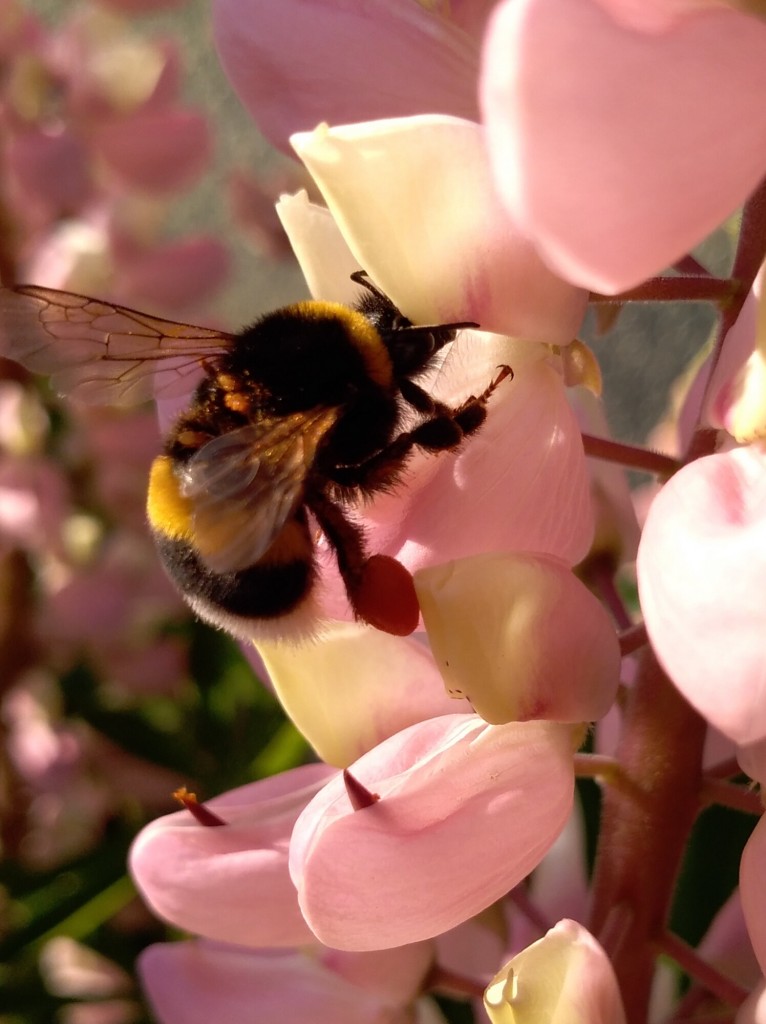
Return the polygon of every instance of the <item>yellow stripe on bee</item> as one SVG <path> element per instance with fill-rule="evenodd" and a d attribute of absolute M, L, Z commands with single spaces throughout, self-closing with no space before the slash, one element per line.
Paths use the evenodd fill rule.
<path fill-rule="evenodd" d="M 171 539 L 189 542 L 193 541 L 192 522 L 192 509 L 190 501 L 180 493 L 179 484 L 173 469 L 173 463 L 170 457 L 164 455 L 156 458 L 151 466 L 147 499 L 147 513 L 150 525 L 162 535 Z"/>
<path fill-rule="evenodd" d="M 303 318 L 319 320 L 324 319 L 333 319 L 342 323 L 349 337 L 362 356 L 367 373 L 372 381 L 386 388 L 393 384 L 393 367 L 388 350 L 379 332 L 362 313 L 340 303 L 316 300 L 307 300 L 292 305 L 287 308 Z"/>

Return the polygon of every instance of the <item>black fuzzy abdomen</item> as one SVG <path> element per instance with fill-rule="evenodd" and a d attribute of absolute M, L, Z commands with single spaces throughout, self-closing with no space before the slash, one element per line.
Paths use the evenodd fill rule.
<path fill-rule="evenodd" d="M 314 572 L 312 561 L 304 559 L 275 564 L 256 564 L 244 570 L 228 573 L 215 573 L 205 566 L 188 543 L 156 533 L 155 540 L 159 554 L 168 574 L 183 594 L 193 602 L 198 599 L 231 615 L 247 619 L 273 619 L 293 611 L 308 595 L 313 584 Z"/>

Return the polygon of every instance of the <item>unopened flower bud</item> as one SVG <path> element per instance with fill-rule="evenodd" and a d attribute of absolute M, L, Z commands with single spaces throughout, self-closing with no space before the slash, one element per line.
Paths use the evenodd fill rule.
<path fill-rule="evenodd" d="M 602 948 L 582 926 L 571 920 L 563 920 L 539 940 L 514 957 L 493 979 L 485 991 L 484 1004 L 492 1024 L 536 1024 L 541 1021 L 551 1024 L 624 1024 L 625 1017 L 617 983 L 612 967 Z"/>

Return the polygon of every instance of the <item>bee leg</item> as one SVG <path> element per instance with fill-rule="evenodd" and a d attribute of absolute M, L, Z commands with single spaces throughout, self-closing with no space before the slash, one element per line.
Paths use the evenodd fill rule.
<path fill-rule="evenodd" d="M 306 504 L 316 519 L 323 533 L 334 551 L 342 578 L 350 595 L 359 587 L 363 574 L 363 568 L 367 559 L 362 528 L 350 520 L 339 505 L 323 492 L 314 492 L 306 495 Z"/>
<path fill-rule="evenodd" d="M 420 617 L 420 609 L 412 577 L 408 570 L 392 556 L 377 554 L 367 557 L 362 529 L 347 518 L 342 508 L 325 493 L 320 491 L 306 496 L 306 504 L 314 515 L 335 552 L 339 568 L 355 618 L 393 635 L 406 636 L 416 630 Z"/>
<path fill-rule="evenodd" d="M 507 378 L 513 379 L 513 372 L 509 366 L 501 366 L 496 376 L 481 394 L 467 398 L 459 407 L 453 408 L 430 398 L 423 390 L 422 397 L 416 393 L 422 389 L 410 383 L 403 395 L 417 408 L 416 401 L 425 406 L 418 411 L 429 412 L 425 407 L 426 398 L 431 406 L 429 418 L 411 430 L 401 434 L 382 450 L 360 465 L 349 467 L 338 467 L 328 475 L 341 490 L 346 487 L 369 494 L 388 489 L 396 483 L 406 458 L 415 446 L 434 453 L 456 449 L 466 437 L 474 433 L 486 419 L 486 405 L 494 390 Z"/>

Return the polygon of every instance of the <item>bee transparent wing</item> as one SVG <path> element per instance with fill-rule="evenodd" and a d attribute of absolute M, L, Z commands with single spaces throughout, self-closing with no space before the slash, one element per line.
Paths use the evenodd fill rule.
<path fill-rule="evenodd" d="M 338 408 L 312 410 L 255 422 L 220 436 L 203 445 L 180 471 L 181 491 L 192 503 L 196 550 L 205 565 L 216 573 L 236 572 L 250 567 L 263 556 L 302 500 L 305 480 L 313 462 L 318 445 L 338 418 Z"/>
<path fill-rule="evenodd" d="M 170 321 L 117 305 L 72 293 L 34 286 L 23 285 L 0 289 L 0 355 L 17 361 L 33 372 L 50 376 L 55 389 L 90 404 L 131 405 L 156 397 L 168 397 L 190 392 L 196 385 L 202 360 L 215 358 L 231 346 L 234 336 L 219 331 Z"/>

